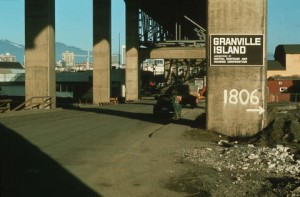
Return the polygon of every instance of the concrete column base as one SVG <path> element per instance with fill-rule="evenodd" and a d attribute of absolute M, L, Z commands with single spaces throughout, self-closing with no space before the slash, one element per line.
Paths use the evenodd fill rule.
<path fill-rule="evenodd" d="M 110 101 L 110 78 L 111 56 L 111 0 L 93 0 L 93 27 L 94 25 L 93 32 L 93 46 L 94 44 L 93 51 L 94 63 L 93 72 L 93 104 L 105 103 Z"/>
<path fill-rule="evenodd" d="M 51 0 L 38 1 L 34 0 L 25 0 L 25 66 L 26 71 L 25 80 L 25 99 L 28 100 L 34 97 L 44 97 L 48 96 L 52 97 L 52 108 L 56 108 L 56 90 L 55 67 L 55 1 Z"/>

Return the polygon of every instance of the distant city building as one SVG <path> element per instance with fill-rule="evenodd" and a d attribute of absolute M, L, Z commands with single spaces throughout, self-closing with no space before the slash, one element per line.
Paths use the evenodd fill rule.
<path fill-rule="evenodd" d="M 122 45 L 122 57 L 121 61 L 122 59 L 121 64 L 124 65 L 125 65 L 126 61 L 126 46 L 124 45 Z"/>
<path fill-rule="evenodd" d="M 65 67 L 73 67 L 75 66 L 74 53 L 75 52 L 72 52 L 66 51 L 62 53 L 62 66 Z"/>
<path fill-rule="evenodd" d="M 119 54 L 112 54 L 111 59 L 112 57 L 111 61 L 112 65 L 119 64 Z"/>
<path fill-rule="evenodd" d="M 125 59 L 126 53 L 123 52 L 123 50 L 126 50 L 123 48 L 124 46 L 123 44 L 122 50 L 122 52 L 118 54 L 112 54 L 111 59 L 111 64 L 113 69 L 124 69 L 125 67 L 124 68 L 125 64 Z"/>
<path fill-rule="evenodd" d="M 16 62 L 16 56 L 9 54 L 11 53 L 7 53 L 5 54 L 0 54 L 0 62 Z"/>

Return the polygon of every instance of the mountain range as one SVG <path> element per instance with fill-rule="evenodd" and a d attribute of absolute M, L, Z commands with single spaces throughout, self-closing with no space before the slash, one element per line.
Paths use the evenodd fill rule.
<path fill-rule="evenodd" d="M 16 56 L 16 60 L 22 64 L 24 63 L 25 46 L 21 44 L 15 43 L 11 41 L 4 39 L 0 39 L 0 54 L 4 54 L 9 53 L 14 56 Z M 74 52 L 75 55 L 81 55 L 79 56 L 75 56 L 75 63 L 81 63 L 86 62 L 88 53 L 87 50 L 72 46 L 69 46 L 65 44 L 60 42 L 56 42 L 56 62 L 62 60 L 62 53 L 66 51 Z M 92 54 L 90 51 L 90 61 L 92 61 L 91 56 L 92 58 Z"/>
<path fill-rule="evenodd" d="M 0 39 L 0 54 L 10 53 L 12 55 L 16 56 L 17 61 L 21 63 L 22 65 L 24 62 L 24 60 L 25 46 L 21 44 L 15 43 L 11 41 L 4 39 Z M 56 62 L 62 60 L 62 53 L 65 51 L 69 51 L 74 52 L 75 55 L 80 55 L 75 57 L 75 63 L 81 63 L 86 62 L 87 58 L 86 56 L 88 52 L 86 50 L 76 47 L 73 46 L 69 46 L 65 44 L 60 42 L 56 42 Z M 273 60 L 274 58 L 274 54 L 272 53 L 268 53 L 267 55 L 267 59 L 269 60 Z M 92 51 L 90 54 L 90 61 L 92 61 L 91 57 L 92 55 Z"/>

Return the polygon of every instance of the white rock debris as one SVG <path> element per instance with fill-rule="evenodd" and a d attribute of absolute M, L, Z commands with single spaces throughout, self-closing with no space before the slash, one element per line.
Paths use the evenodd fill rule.
<path fill-rule="evenodd" d="M 195 147 L 192 149 L 185 149 L 178 155 L 186 161 L 189 161 L 196 164 L 205 164 L 209 165 L 213 167 L 218 171 L 222 171 L 222 169 L 233 170 L 245 170 L 253 172 L 261 172 L 281 174 L 300 175 L 300 161 L 294 159 L 294 155 L 290 153 L 290 148 L 286 147 L 282 145 L 277 145 L 276 148 L 262 147 L 256 147 L 252 144 L 235 146 L 230 146 L 227 141 L 219 141 L 218 146 L 206 147 Z"/>

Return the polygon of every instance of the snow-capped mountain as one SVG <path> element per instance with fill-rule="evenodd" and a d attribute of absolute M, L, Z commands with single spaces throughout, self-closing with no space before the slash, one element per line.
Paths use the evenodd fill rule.
<path fill-rule="evenodd" d="M 12 55 L 16 56 L 17 61 L 23 64 L 24 60 L 24 53 L 25 49 L 24 45 L 19 44 L 12 42 L 8 40 L 2 39 L 0 39 L 0 54 L 4 54 L 9 53 Z"/>
<path fill-rule="evenodd" d="M 4 54 L 9 53 L 12 55 L 16 56 L 17 61 L 23 64 L 24 62 L 25 47 L 23 44 L 19 44 L 5 39 L 0 39 L 0 54 Z M 56 42 L 56 61 L 58 61 L 62 59 L 62 54 L 65 50 L 66 51 L 74 52 L 75 55 L 80 55 L 75 57 L 75 62 L 77 63 L 86 62 L 86 56 L 88 52 L 85 50 L 73 46 L 69 46 L 65 44 L 60 42 Z"/>

